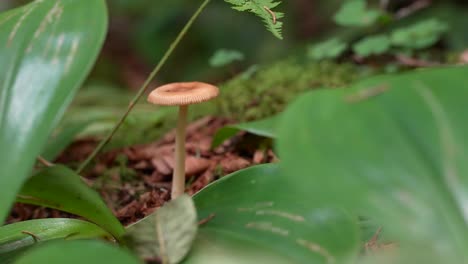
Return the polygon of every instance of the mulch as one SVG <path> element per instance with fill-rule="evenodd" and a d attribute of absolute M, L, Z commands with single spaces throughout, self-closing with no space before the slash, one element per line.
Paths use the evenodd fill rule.
<path fill-rule="evenodd" d="M 104 200 L 121 222 L 125 225 L 135 222 L 151 213 L 170 199 L 171 180 L 174 164 L 173 154 L 174 150 L 175 131 L 171 131 L 156 142 L 114 150 L 103 154 L 98 157 L 94 167 L 87 171 L 85 176 L 86 181 L 101 194 Z M 211 143 L 216 131 L 227 124 L 232 123 L 229 119 L 210 117 L 206 117 L 190 124 L 187 128 L 186 151 L 186 161 L 187 193 L 193 195 L 210 183 L 228 174 L 257 164 L 274 162 L 278 160 L 271 147 L 271 141 L 242 132 L 213 149 Z M 11 212 L 8 223 L 41 218 L 74 217 L 72 215 L 51 209 L 29 205 L 16 204 Z M 88 156 L 96 144 L 95 139 L 75 141 L 59 158 L 56 162 L 66 164 L 76 163 Z"/>

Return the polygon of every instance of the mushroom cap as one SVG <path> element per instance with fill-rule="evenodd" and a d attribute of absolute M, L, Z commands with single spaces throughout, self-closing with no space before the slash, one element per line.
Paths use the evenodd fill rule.
<path fill-rule="evenodd" d="M 199 103 L 207 101 L 217 97 L 219 93 L 219 89 L 215 86 L 206 83 L 200 82 L 179 82 L 168 84 L 158 87 L 151 92 L 148 96 L 148 102 L 159 105 L 174 106 L 187 105 Z"/>

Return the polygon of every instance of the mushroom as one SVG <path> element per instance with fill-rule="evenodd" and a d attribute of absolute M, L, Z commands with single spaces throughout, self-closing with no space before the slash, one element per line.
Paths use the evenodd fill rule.
<path fill-rule="evenodd" d="M 148 97 L 148 102 L 158 105 L 173 106 L 179 106 L 178 122 L 176 132 L 175 161 L 173 176 L 171 198 L 172 200 L 183 194 L 185 190 L 185 146 L 186 128 L 188 105 L 208 101 L 218 96 L 219 90 L 217 87 L 206 83 L 198 82 L 179 82 L 177 83 L 172 83 L 161 86 L 153 90 Z"/>

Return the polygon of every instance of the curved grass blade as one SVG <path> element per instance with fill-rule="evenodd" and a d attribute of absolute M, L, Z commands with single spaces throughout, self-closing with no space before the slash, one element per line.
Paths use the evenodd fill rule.
<path fill-rule="evenodd" d="M 39 245 L 48 241 L 60 239 L 70 240 L 96 238 L 103 238 L 112 239 L 111 235 L 101 228 L 91 223 L 74 219 L 42 219 L 26 221 L 7 225 L 0 227 L 0 259 L 2 264 L 12 263 L 16 258 L 35 245 Z"/>
<path fill-rule="evenodd" d="M 115 236 L 115 238 L 120 239 L 125 231 L 122 225 L 103 201 L 98 193 L 86 185 L 76 173 L 65 166 L 58 165 L 52 167 L 46 168 L 40 171 L 29 179 L 25 184 L 17 197 L 18 202 L 43 206 L 60 210 L 84 217 L 100 226 Z"/>

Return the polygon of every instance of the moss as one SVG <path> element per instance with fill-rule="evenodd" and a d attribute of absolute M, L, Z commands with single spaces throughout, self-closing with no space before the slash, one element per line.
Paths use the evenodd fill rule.
<path fill-rule="evenodd" d="M 341 64 L 330 62 L 301 62 L 296 59 L 290 59 L 262 67 L 258 72 L 248 79 L 242 76 L 233 79 L 221 85 L 221 98 L 216 104 L 216 113 L 221 115 L 230 117 L 240 121 L 253 120 L 262 118 L 273 115 L 283 110 L 291 100 L 292 100 L 298 95 L 308 90 L 323 87 L 327 87 L 331 88 L 344 86 L 352 82 L 356 77 L 357 70 L 355 65 L 347 64 Z"/>

